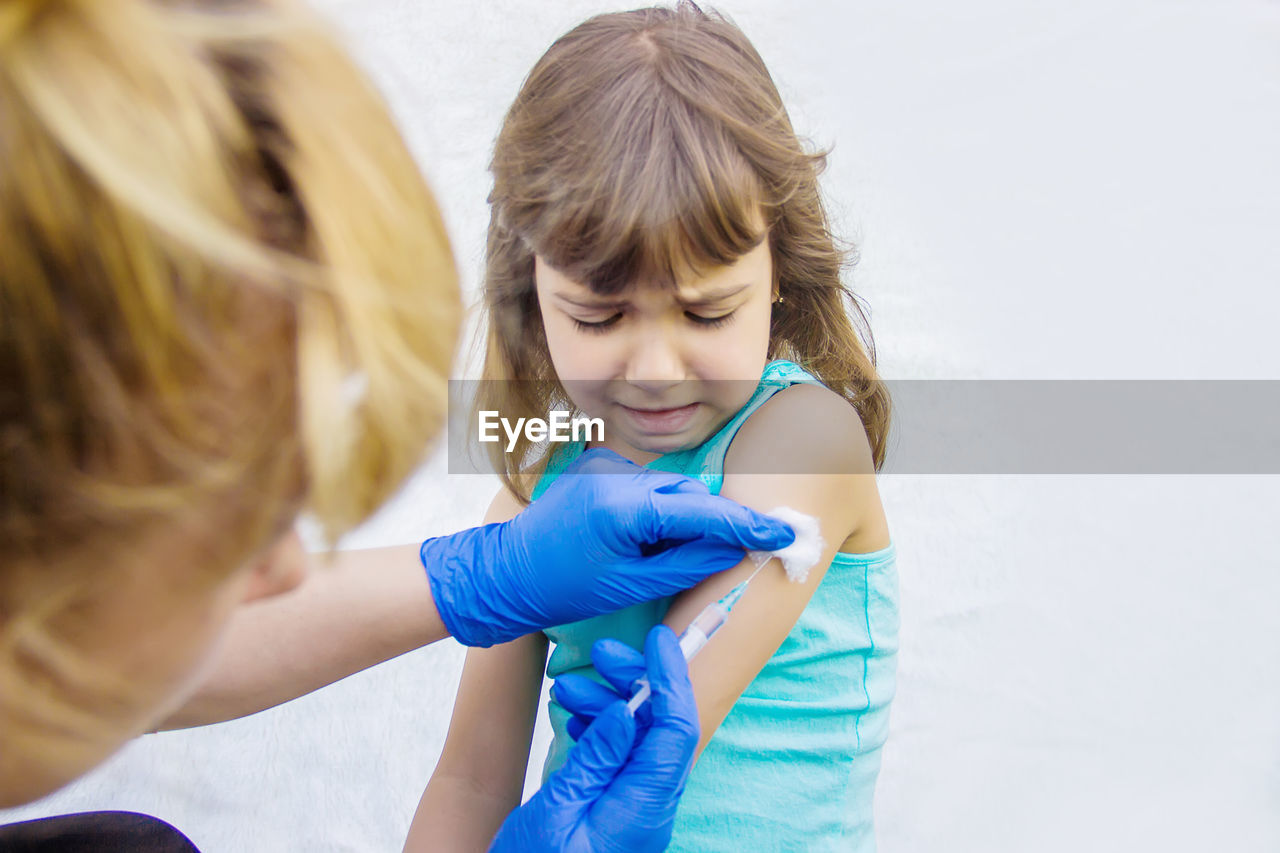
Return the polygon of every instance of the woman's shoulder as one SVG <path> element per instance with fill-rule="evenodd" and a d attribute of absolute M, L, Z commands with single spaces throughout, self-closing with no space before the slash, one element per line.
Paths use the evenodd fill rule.
<path fill-rule="evenodd" d="M 725 456 L 725 473 L 814 474 L 875 474 L 875 467 L 867 434 L 857 411 L 846 399 L 820 384 L 804 382 L 790 385 L 778 391 L 752 412 L 737 432 Z"/>

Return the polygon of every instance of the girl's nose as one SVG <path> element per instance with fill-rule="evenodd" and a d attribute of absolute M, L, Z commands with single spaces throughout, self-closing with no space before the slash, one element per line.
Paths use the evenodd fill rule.
<path fill-rule="evenodd" d="M 644 331 L 636 340 L 627 363 L 625 381 L 648 391 L 658 393 L 687 379 L 684 361 L 675 342 L 667 330 L 650 329 Z"/>

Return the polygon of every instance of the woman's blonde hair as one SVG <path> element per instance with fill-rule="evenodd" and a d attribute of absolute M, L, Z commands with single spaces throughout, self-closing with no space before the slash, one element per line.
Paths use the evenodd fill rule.
<path fill-rule="evenodd" d="M 449 370 L 462 313 L 456 271 L 439 211 L 385 106 L 315 16 L 291 0 L 0 0 L 0 621 L 0 677 L 14 677 L 9 663 L 58 611 L 75 606 L 76 590 L 111 582 L 111 563 L 149 533 L 178 525 L 201 531 L 188 560 L 169 569 L 222 578 L 308 510 L 332 540 L 382 503 L 420 461 L 443 422 Z M 0 692 L 15 702 L 22 678 Z M 35 589 L 60 591 L 32 605 Z"/>
<path fill-rule="evenodd" d="M 593 17 L 557 40 L 529 73 L 500 130 L 491 166 L 494 178 L 483 290 L 488 323 L 483 379 L 477 409 L 500 410 L 505 418 L 539 417 L 568 399 L 552 368 L 534 283 L 534 255 L 602 295 L 612 295 L 640 280 L 674 285 L 680 275 L 732 262 L 769 237 L 777 292 L 784 299 L 773 307 L 769 355 L 801 363 L 858 409 L 867 430 L 877 466 L 883 462 L 890 407 L 887 391 L 876 372 L 869 328 L 856 298 L 840 279 L 852 253 L 841 250 L 832 236 L 817 183 L 826 155 L 804 150 L 765 65 L 745 35 L 728 20 L 685 1 L 674 8 L 657 7 Z M 491 461 L 512 491 L 527 499 L 533 477 L 544 462 L 524 440 L 510 453 L 492 444 Z"/>

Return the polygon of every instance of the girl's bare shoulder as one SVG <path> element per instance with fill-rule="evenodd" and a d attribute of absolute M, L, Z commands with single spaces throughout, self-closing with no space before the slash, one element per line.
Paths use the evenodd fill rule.
<path fill-rule="evenodd" d="M 824 386 L 810 384 L 795 384 L 778 392 L 751 414 L 736 435 L 726 455 L 725 473 L 812 474 L 875 474 L 875 469 L 868 437 L 857 411 L 847 400 Z"/>
<path fill-rule="evenodd" d="M 887 521 L 880 498 L 870 444 L 859 415 L 849 402 L 826 387 L 799 383 L 776 393 L 745 421 L 726 454 L 724 494 L 766 511 L 773 506 L 786 505 L 822 518 L 825 536 L 840 544 L 838 550 L 860 554 L 882 548 L 890 542 Z"/>
<path fill-rule="evenodd" d="M 503 485 L 495 495 L 485 514 L 483 523 L 487 524 L 506 521 L 512 519 L 524 509 L 524 505 L 507 486 Z"/>

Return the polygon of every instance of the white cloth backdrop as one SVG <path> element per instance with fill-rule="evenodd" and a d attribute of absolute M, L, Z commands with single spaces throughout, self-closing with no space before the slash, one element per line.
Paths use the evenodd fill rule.
<path fill-rule="evenodd" d="M 1280 3 L 1270 0 L 1097 0 L 1058 4 L 987 0 L 851 0 L 847 2 L 724 1 L 769 64 L 800 131 L 835 149 L 824 185 L 841 232 L 859 242 L 864 257 L 852 281 L 869 303 L 885 375 L 895 378 L 1280 378 L 1274 325 L 1280 313 Z M 1274 609 L 1280 597 L 1280 477 L 887 477 L 882 488 L 900 554 L 903 621 L 899 687 L 876 805 L 884 851 L 1272 851 L 1280 849 L 1280 635 Z M 447 641 L 260 716 L 206 730 L 146 737 L 80 783 L 0 820 L 103 807 L 147 811 L 176 823 L 207 851 L 396 851 L 443 742 L 462 653 Z M 391 102 L 442 202 L 468 288 L 475 289 L 486 221 L 487 156 L 500 119 L 527 69 L 555 37 L 591 13 L 626 7 L 600 2 L 322 0 Z M 447 478 L 438 459 L 347 545 L 402 543 L 477 523 L 495 484 L 488 477 Z"/>

